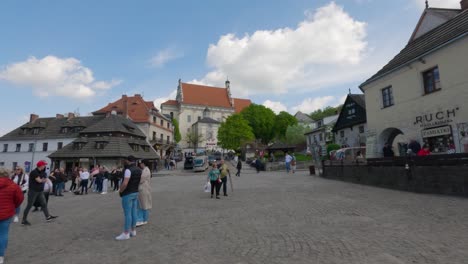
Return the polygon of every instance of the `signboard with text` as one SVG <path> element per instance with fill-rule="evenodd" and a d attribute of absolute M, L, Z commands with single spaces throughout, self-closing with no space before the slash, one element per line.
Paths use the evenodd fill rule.
<path fill-rule="evenodd" d="M 449 126 L 442 126 L 444 127 L 440 127 L 423 130 L 421 131 L 423 139 L 424 138 L 435 137 L 447 135 L 451 135 L 452 134 L 451 127 Z"/>

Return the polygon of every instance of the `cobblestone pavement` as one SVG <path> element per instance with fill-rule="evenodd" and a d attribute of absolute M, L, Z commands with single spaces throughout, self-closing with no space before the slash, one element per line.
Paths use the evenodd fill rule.
<path fill-rule="evenodd" d="M 289 176 L 283 172 L 257 173 L 248 169 L 240 178 L 233 176 L 234 190 L 220 200 L 212 199 L 201 190 L 207 175 L 203 173 L 170 172 L 180 177 L 170 176 L 153 177 L 152 181 L 153 191 L 153 208 L 149 224 L 138 229 L 137 237 L 126 241 L 115 241 L 114 237 L 121 232 L 123 220 L 120 198 L 115 192 L 105 195 L 91 194 L 79 197 L 66 192 L 65 197 L 51 197 L 49 211 L 60 216 L 55 222 L 46 223 L 41 213 L 31 213 L 30 220 L 32 226 L 27 228 L 13 223 L 10 229 L 10 244 L 7 250 L 6 263 L 81 263 L 218 263 L 229 264 L 266 263 L 361 263 L 384 264 L 419 263 L 468 263 L 468 199 L 408 193 L 322 179 L 314 176 L 310 176 L 304 171 Z"/>

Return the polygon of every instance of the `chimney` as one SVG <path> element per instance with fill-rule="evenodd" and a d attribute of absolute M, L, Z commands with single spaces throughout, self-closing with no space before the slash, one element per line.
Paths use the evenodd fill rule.
<path fill-rule="evenodd" d="M 462 11 L 468 10 L 468 0 L 462 0 L 460 3 Z"/>
<path fill-rule="evenodd" d="M 32 123 L 36 121 L 39 117 L 38 115 L 34 114 L 30 114 L 30 121 L 28 122 Z"/>
<path fill-rule="evenodd" d="M 56 118 L 59 119 L 65 118 L 64 117 L 64 115 L 60 114 L 56 114 Z"/>
<path fill-rule="evenodd" d="M 128 116 L 128 99 L 127 95 L 122 95 L 123 107 L 123 115 L 126 119 Z"/>
<path fill-rule="evenodd" d="M 75 114 L 70 112 L 68 114 L 68 119 L 71 119 L 75 117 Z"/>
<path fill-rule="evenodd" d="M 141 99 L 141 94 L 135 94 L 134 97 L 140 97 Z"/>

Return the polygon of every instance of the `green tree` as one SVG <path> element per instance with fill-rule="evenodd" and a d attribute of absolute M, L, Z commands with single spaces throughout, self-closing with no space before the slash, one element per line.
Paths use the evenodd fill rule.
<path fill-rule="evenodd" d="M 172 121 L 172 123 L 174 127 L 174 140 L 176 143 L 180 142 L 181 138 L 182 139 L 179 128 L 179 124 L 177 120 L 178 119 L 173 118 Z"/>
<path fill-rule="evenodd" d="M 203 135 L 197 133 L 193 131 L 190 131 L 186 136 L 187 143 L 191 146 L 195 148 L 198 148 L 199 143 L 203 141 L 204 140 Z"/>
<path fill-rule="evenodd" d="M 227 118 L 225 122 L 221 123 L 221 124 L 218 130 L 218 134 L 217 138 L 218 140 L 218 144 L 225 149 L 231 149 L 236 150 L 240 149 L 242 142 L 248 141 L 254 139 L 254 135 L 251 128 L 246 120 L 239 114 L 233 114 Z"/>
<path fill-rule="evenodd" d="M 291 144 L 298 144 L 306 142 L 306 138 L 304 134 L 305 133 L 310 129 L 301 125 L 295 124 L 297 125 L 288 126 L 286 131 L 285 134 L 285 139 L 286 143 Z"/>
<path fill-rule="evenodd" d="M 310 116 L 313 120 L 317 120 L 322 119 L 326 117 L 335 115 L 339 113 L 341 111 L 342 105 L 340 105 L 336 107 L 328 106 L 323 109 L 320 109 L 316 110 L 310 114 Z"/>
<path fill-rule="evenodd" d="M 255 104 L 251 104 L 251 105 L 243 110 L 241 114 L 245 120 L 247 120 L 254 134 L 256 139 L 260 139 L 263 144 L 267 144 L 274 138 L 275 134 L 274 127 L 276 114 L 272 110 L 264 106 Z"/>
<path fill-rule="evenodd" d="M 286 131 L 289 126 L 295 125 L 298 123 L 296 118 L 290 114 L 284 111 L 281 111 L 275 118 L 275 122 L 274 129 L 276 134 L 275 136 L 280 140 L 284 141 L 285 139 L 285 135 Z"/>

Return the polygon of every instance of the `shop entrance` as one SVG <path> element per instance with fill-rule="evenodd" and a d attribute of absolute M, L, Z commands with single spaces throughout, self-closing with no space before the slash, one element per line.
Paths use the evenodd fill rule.
<path fill-rule="evenodd" d="M 422 130 L 422 135 L 424 143 L 425 144 L 429 145 L 430 151 L 433 153 L 455 153 L 455 148 L 452 131 L 451 126 L 442 126 L 444 127 L 439 127 Z"/>
<path fill-rule="evenodd" d="M 382 154 L 382 150 L 385 144 L 390 144 L 388 145 L 393 146 L 394 141 L 397 136 L 400 135 L 404 135 L 404 133 L 400 130 L 396 128 L 388 128 L 383 131 L 382 132 L 379 137 L 379 147 L 378 151 Z M 396 154 L 401 152 L 399 148 L 398 150 L 393 149 L 393 150 L 395 153 Z"/>

